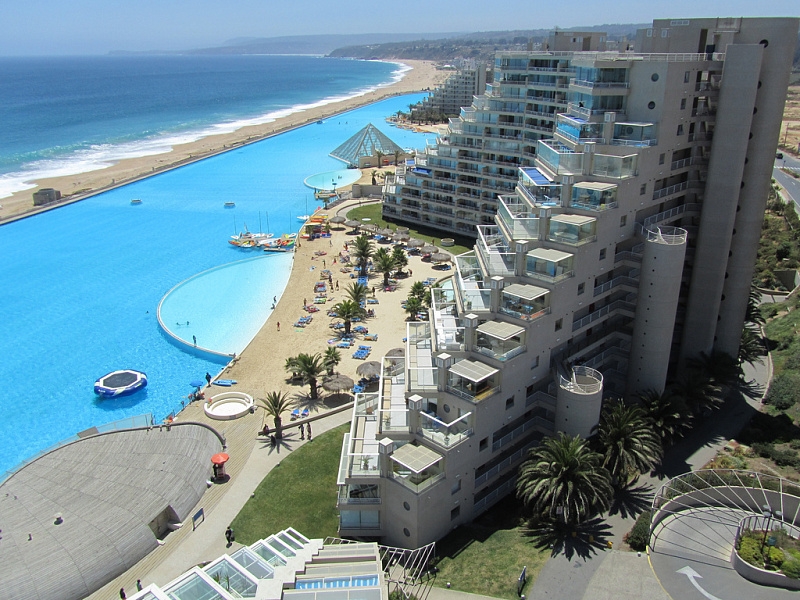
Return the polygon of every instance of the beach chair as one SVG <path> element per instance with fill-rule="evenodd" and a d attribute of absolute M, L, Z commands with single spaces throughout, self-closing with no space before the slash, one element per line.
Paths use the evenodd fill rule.
<path fill-rule="evenodd" d="M 375 298 L 370 298 L 366 300 L 368 304 L 379 304 L 379 300 Z"/>
<path fill-rule="evenodd" d="M 357 394 L 358 393 L 363 393 L 364 391 L 364 387 L 360 385 L 354 385 L 353 389 L 353 393 Z"/>
<path fill-rule="evenodd" d="M 300 417 L 300 409 L 296 408 L 291 411 L 291 420 L 295 420 Z"/>
<path fill-rule="evenodd" d="M 378 341 L 378 334 L 368 334 L 364 336 L 364 339 L 368 341 Z"/>
<path fill-rule="evenodd" d="M 310 413 L 308 408 L 304 408 L 301 413 L 301 418 L 306 418 L 308 417 Z"/>

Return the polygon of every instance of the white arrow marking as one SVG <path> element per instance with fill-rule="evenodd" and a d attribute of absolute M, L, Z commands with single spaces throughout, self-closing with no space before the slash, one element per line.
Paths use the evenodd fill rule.
<path fill-rule="evenodd" d="M 677 573 L 686 575 L 689 580 L 696 589 L 705 597 L 709 600 L 720 600 L 720 599 L 705 591 L 699 584 L 695 579 L 702 579 L 702 576 L 700 575 L 689 566 L 687 566 L 677 571 Z"/>

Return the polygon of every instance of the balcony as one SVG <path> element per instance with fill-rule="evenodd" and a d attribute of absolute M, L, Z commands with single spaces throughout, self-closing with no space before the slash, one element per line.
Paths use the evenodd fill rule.
<path fill-rule="evenodd" d="M 572 367 L 572 373 L 569 379 L 565 378 L 563 375 L 559 375 L 559 386 L 564 389 L 572 393 L 589 395 L 600 392 L 602 388 L 603 377 L 601 373 L 591 368 L 582 366 Z"/>
<path fill-rule="evenodd" d="M 465 440 L 473 434 L 472 422 L 473 420 L 472 411 L 466 414 L 449 423 L 445 423 L 435 416 L 425 412 L 420 412 L 420 427 L 417 432 L 422 437 L 444 448 L 450 448 Z"/>
<path fill-rule="evenodd" d="M 573 267 L 574 261 L 574 255 L 556 250 L 544 248 L 537 248 L 528 253 L 526 259 L 526 276 L 538 279 L 551 283 L 556 283 L 564 280 L 574 275 Z"/>
<path fill-rule="evenodd" d="M 372 505 L 381 504 L 381 499 L 379 493 L 379 486 L 376 484 L 355 484 L 339 486 L 339 493 L 337 501 L 337 506 L 350 505 Z"/>
<path fill-rule="evenodd" d="M 524 328 L 508 323 L 497 321 L 488 321 L 477 327 L 474 350 L 495 360 L 506 361 L 526 351 L 525 342 L 526 333 Z"/>
<path fill-rule="evenodd" d="M 445 458 L 433 450 L 424 446 L 407 443 L 395 450 L 390 456 L 392 463 L 392 470 L 390 475 L 393 480 L 418 493 L 430 487 L 439 481 L 443 480 L 445 476 L 444 468 L 440 463 Z"/>
<path fill-rule="evenodd" d="M 655 200 L 669 196 L 687 189 L 689 186 L 688 180 L 683 182 L 668 186 L 658 190 L 655 190 L 653 194 L 653 200 Z"/>
<path fill-rule="evenodd" d="M 502 225 L 508 232 L 514 240 L 523 240 L 527 239 L 534 240 L 539 238 L 539 225 L 540 221 L 538 216 L 533 214 L 529 205 L 520 201 L 516 196 L 499 197 L 497 214 Z"/>
<path fill-rule="evenodd" d="M 570 86 L 586 88 L 594 90 L 595 89 L 630 89 L 630 83 L 622 81 L 623 82 L 611 81 L 606 82 L 602 81 L 592 81 L 573 78 L 568 82 Z"/>
<path fill-rule="evenodd" d="M 575 246 L 579 246 L 596 240 L 596 232 L 597 222 L 595 218 L 580 215 L 566 214 L 562 214 L 551 217 L 549 227 L 548 240 L 553 242 Z"/>
<path fill-rule="evenodd" d="M 589 210 L 600 211 L 617 207 L 617 185 L 613 184 L 593 182 L 580 182 L 573 185 L 571 205 L 573 207 Z"/>
<path fill-rule="evenodd" d="M 528 321 L 534 320 L 550 313 L 550 291 L 544 288 L 525 284 L 512 284 L 502 290 L 499 312 L 518 319 Z"/>
<path fill-rule="evenodd" d="M 617 300 L 589 314 L 582 318 L 573 320 L 572 331 L 575 332 L 606 316 L 610 315 L 618 311 L 622 311 L 631 317 L 635 316 L 635 304 L 621 300 Z"/>
<path fill-rule="evenodd" d="M 480 401 L 489 397 L 499 390 L 500 375 L 499 371 L 481 362 L 466 359 L 462 359 L 450 368 L 446 385 L 446 391 L 464 399 L 474 402 Z"/>
<path fill-rule="evenodd" d="M 594 164 L 592 170 L 592 175 L 609 178 L 622 179 L 633 177 L 637 174 L 638 155 L 634 154 L 623 156 L 619 156 L 599 154 L 595 154 Z"/>
<path fill-rule="evenodd" d="M 564 146 L 553 140 L 546 142 L 543 140 L 537 140 L 537 160 L 542 161 L 554 174 L 581 174 L 583 170 L 583 160 L 584 156 L 582 152 L 574 152 L 571 148 Z"/>

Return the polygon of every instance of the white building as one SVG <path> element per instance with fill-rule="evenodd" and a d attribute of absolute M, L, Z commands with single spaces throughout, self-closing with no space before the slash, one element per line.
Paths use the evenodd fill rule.
<path fill-rule="evenodd" d="M 450 141 L 426 152 L 421 165 L 399 175 L 394 187 L 405 185 L 396 203 L 387 197 L 384 213 L 413 211 L 411 189 L 428 208 L 408 220 L 425 222 L 433 207 L 450 208 L 449 227 L 463 231 L 459 223 L 477 224 L 475 249 L 456 258 L 455 274 L 435 291 L 430 322 L 409 324 L 404 357 L 385 358 L 379 393 L 359 395 L 343 448 L 339 476 L 340 534 L 375 538 L 411 549 L 440 538 L 458 524 L 468 522 L 514 488 L 516 469 L 528 449 L 555 431 L 588 436 L 598 421 L 603 395 L 631 395 L 646 389 L 663 390 L 669 370 L 682 358 L 715 351 L 737 355 L 798 27 L 798 18 L 660 20 L 637 36 L 637 53 L 575 52 L 563 57 L 539 52 L 499 53 L 500 81 L 484 99 L 508 113 L 474 107 L 451 125 Z M 553 137 L 534 141 L 528 120 L 540 118 L 531 104 L 540 93 L 532 83 L 544 74 L 555 79 L 549 108 L 558 109 Z M 494 198 L 485 183 L 505 168 L 505 153 L 532 157 L 530 166 L 515 168 L 516 188 Z M 474 193 L 470 217 L 458 216 L 458 205 Z M 475 183 L 466 186 L 464 170 L 474 173 Z M 451 187 L 443 191 L 447 171 L 453 176 Z"/>

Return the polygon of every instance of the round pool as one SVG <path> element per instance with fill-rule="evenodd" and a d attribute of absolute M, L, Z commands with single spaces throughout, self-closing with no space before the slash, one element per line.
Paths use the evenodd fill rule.
<path fill-rule="evenodd" d="M 341 170 L 322 172 L 308 177 L 304 180 L 304 184 L 308 187 L 320 190 L 333 190 L 335 182 L 335 188 L 339 188 L 353 184 L 361 178 L 362 174 L 359 169 L 341 169 Z"/>
<path fill-rule="evenodd" d="M 254 403 L 252 396 L 241 392 L 227 392 L 213 396 L 204 406 L 205 413 L 209 418 L 217 420 L 231 420 L 243 416 L 252 410 Z"/>

